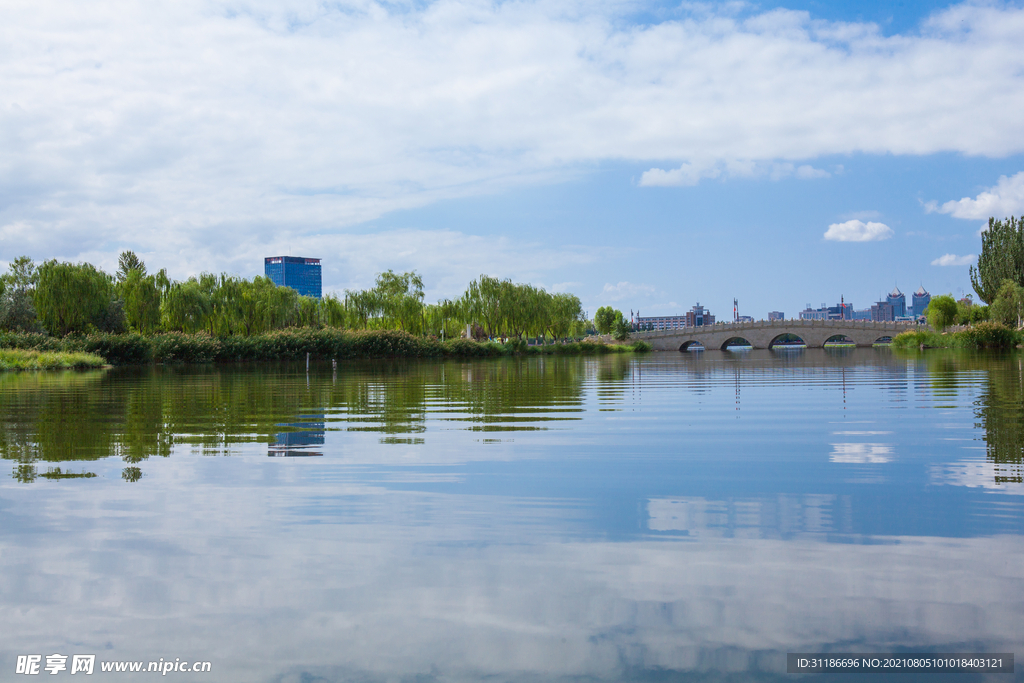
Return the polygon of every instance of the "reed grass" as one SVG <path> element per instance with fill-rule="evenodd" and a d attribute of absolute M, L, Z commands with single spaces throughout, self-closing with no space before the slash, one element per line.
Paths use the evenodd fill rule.
<path fill-rule="evenodd" d="M 35 370 L 99 368 L 107 364 L 105 359 L 95 354 L 82 352 L 42 351 L 26 349 L 0 349 L 0 370 Z"/>

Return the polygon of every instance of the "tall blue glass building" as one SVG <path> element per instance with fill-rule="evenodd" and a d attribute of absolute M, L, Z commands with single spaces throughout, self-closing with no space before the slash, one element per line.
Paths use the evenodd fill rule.
<path fill-rule="evenodd" d="M 320 298 L 322 294 L 321 259 L 287 256 L 265 257 L 265 275 L 279 286 L 285 286 L 295 289 L 300 295 Z"/>

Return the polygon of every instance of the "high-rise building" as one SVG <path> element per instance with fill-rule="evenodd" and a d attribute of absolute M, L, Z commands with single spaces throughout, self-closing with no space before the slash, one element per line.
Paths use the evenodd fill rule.
<path fill-rule="evenodd" d="M 895 285 L 893 291 L 886 297 L 886 301 L 892 306 L 894 317 L 903 317 L 907 315 L 906 300 L 905 296 Z"/>
<path fill-rule="evenodd" d="M 715 317 L 702 306 L 698 302 L 690 311 L 686 313 L 687 325 L 689 327 L 713 325 L 715 321 Z"/>
<path fill-rule="evenodd" d="M 912 315 L 915 317 L 920 317 L 924 315 L 926 309 L 930 302 L 930 293 L 925 290 L 922 285 L 912 296 Z"/>
<path fill-rule="evenodd" d="M 296 290 L 300 295 L 320 298 L 322 294 L 322 280 L 320 259 L 288 256 L 265 257 L 265 273 L 276 285 L 289 287 Z"/>
<path fill-rule="evenodd" d="M 885 301 L 880 301 L 872 305 L 871 310 L 871 320 L 878 322 L 890 322 L 895 320 L 895 310 L 893 304 L 887 300 Z"/>
<path fill-rule="evenodd" d="M 774 321 L 778 320 L 780 321 L 785 319 L 785 315 L 784 312 L 778 311 L 770 311 L 768 314 L 768 321 Z"/>

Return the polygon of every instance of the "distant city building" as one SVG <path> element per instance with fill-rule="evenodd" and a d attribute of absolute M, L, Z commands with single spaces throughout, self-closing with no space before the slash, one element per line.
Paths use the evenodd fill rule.
<path fill-rule="evenodd" d="M 826 304 L 822 303 L 821 307 L 814 310 L 808 302 L 805 309 L 798 314 L 800 320 L 828 320 L 828 311 Z"/>
<path fill-rule="evenodd" d="M 893 304 L 887 301 L 880 301 L 872 305 L 871 310 L 871 320 L 878 322 L 890 322 L 895 320 L 895 310 Z"/>
<path fill-rule="evenodd" d="M 804 320 L 836 320 L 853 319 L 853 309 L 852 304 L 841 303 L 830 307 L 823 303 L 819 309 L 812 309 L 811 304 L 807 304 L 807 308 L 799 313 L 799 319 Z"/>
<path fill-rule="evenodd" d="M 687 327 L 687 318 L 684 314 L 680 316 L 642 317 L 637 317 L 637 328 L 641 330 L 662 330 L 681 329 Z"/>
<path fill-rule="evenodd" d="M 770 311 L 768 314 L 768 320 L 771 321 L 781 320 L 785 320 L 785 316 L 784 312 L 778 311 Z"/>
<path fill-rule="evenodd" d="M 736 322 L 744 323 L 747 322 L 754 322 L 753 316 L 739 315 L 736 318 Z"/>
<path fill-rule="evenodd" d="M 715 317 L 702 306 L 698 302 L 690 311 L 686 313 L 687 327 L 713 325 L 715 321 Z"/>
<path fill-rule="evenodd" d="M 872 309 L 854 310 L 851 315 L 851 320 L 872 320 Z"/>
<path fill-rule="evenodd" d="M 930 302 L 931 297 L 929 292 L 924 289 L 922 284 L 912 296 L 912 315 L 915 317 L 919 317 L 924 316 L 926 309 Z"/>
<path fill-rule="evenodd" d="M 893 318 L 907 316 L 906 297 L 895 285 L 893 291 L 886 297 L 886 301 L 893 307 L 894 317 Z"/>
<path fill-rule="evenodd" d="M 715 317 L 698 304 L 684 315 L 652 317 L 636 317 L 636 327 L 640 330 L 668 330 L 714 324 Z"/>
<path fill-rule="evenodd" d="M 320 298 L 322 294 L 321 259 L 286 256 L 265 257 L 265 275 L 277 285 L 289 287 L 296 290 L 300 295 Z"/>
<path fill-rule="evenodd" d="M 828 319 L 833 320 L 843 320 L 852 319 L 853 311 L 853 304 L 841 303 L 827 308 L 829 315 Z"/>

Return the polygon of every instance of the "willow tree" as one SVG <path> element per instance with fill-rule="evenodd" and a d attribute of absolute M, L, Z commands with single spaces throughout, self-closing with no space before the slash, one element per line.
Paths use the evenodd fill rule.
<path fill-rule="evenodd" d="M 205 329 L 212 310 L 212 304 L 209 294 L 202 289 L 197 279 L 193 278 L 188 281 L 172 283 L 164 295 L 161 305 L 161 319 L 163 327 L 170 331 L 179 331 L 189 333 L 194 333 Z"/>
<path fill-rule="evenodd" d="M 374 289 L 359 291 L 346 291 L 346 307 L 358 327 L 373 329 L 399 329 L 418 335 L 424 331 L 424 297 L 422 277 L 414 271 L 399 274 L 389 270 L 377 275 Z"/>
<path fill-rule="evenodd" d="M 52 260 L 41 265 L 38 270 L 38 280 L 33 298 L 39 320 L 50 334 L 61 336 L 76 332 L 85 332 L 91 327 L 105 331 L 117 331 L 120 303 L 116 298 L 112 278 L 88 263 L 77 264 L 63 263 Z M 123 326 L 123 313 L 120 320 Z"/>
<path fill-rule="evenodd" d="M 1017 218 L 1011 216 L 1004 220 L 996 220 L 990 216 L 987 230 L 982 233 L 982 247 L 977 266 L 970 267 L 970 276 L 973 288 L 985 303 L 990 304 L 994 302 L 1005 280 L 1010 280 L 1024 287 L 1024 216 Z"/>
<path fill-rule="evenodd" d="M 155 331 L 159 327 L 161 319 L 160 307 L 161 303 L 161 294 L 154 276 L 146 276 L 144 268 L 128 270 L 124 280 L 117 284 L 117 289 L 124 303 L 124 310 L 128 326 L 134 331 L 144 334 L 149 334 Z"/>

